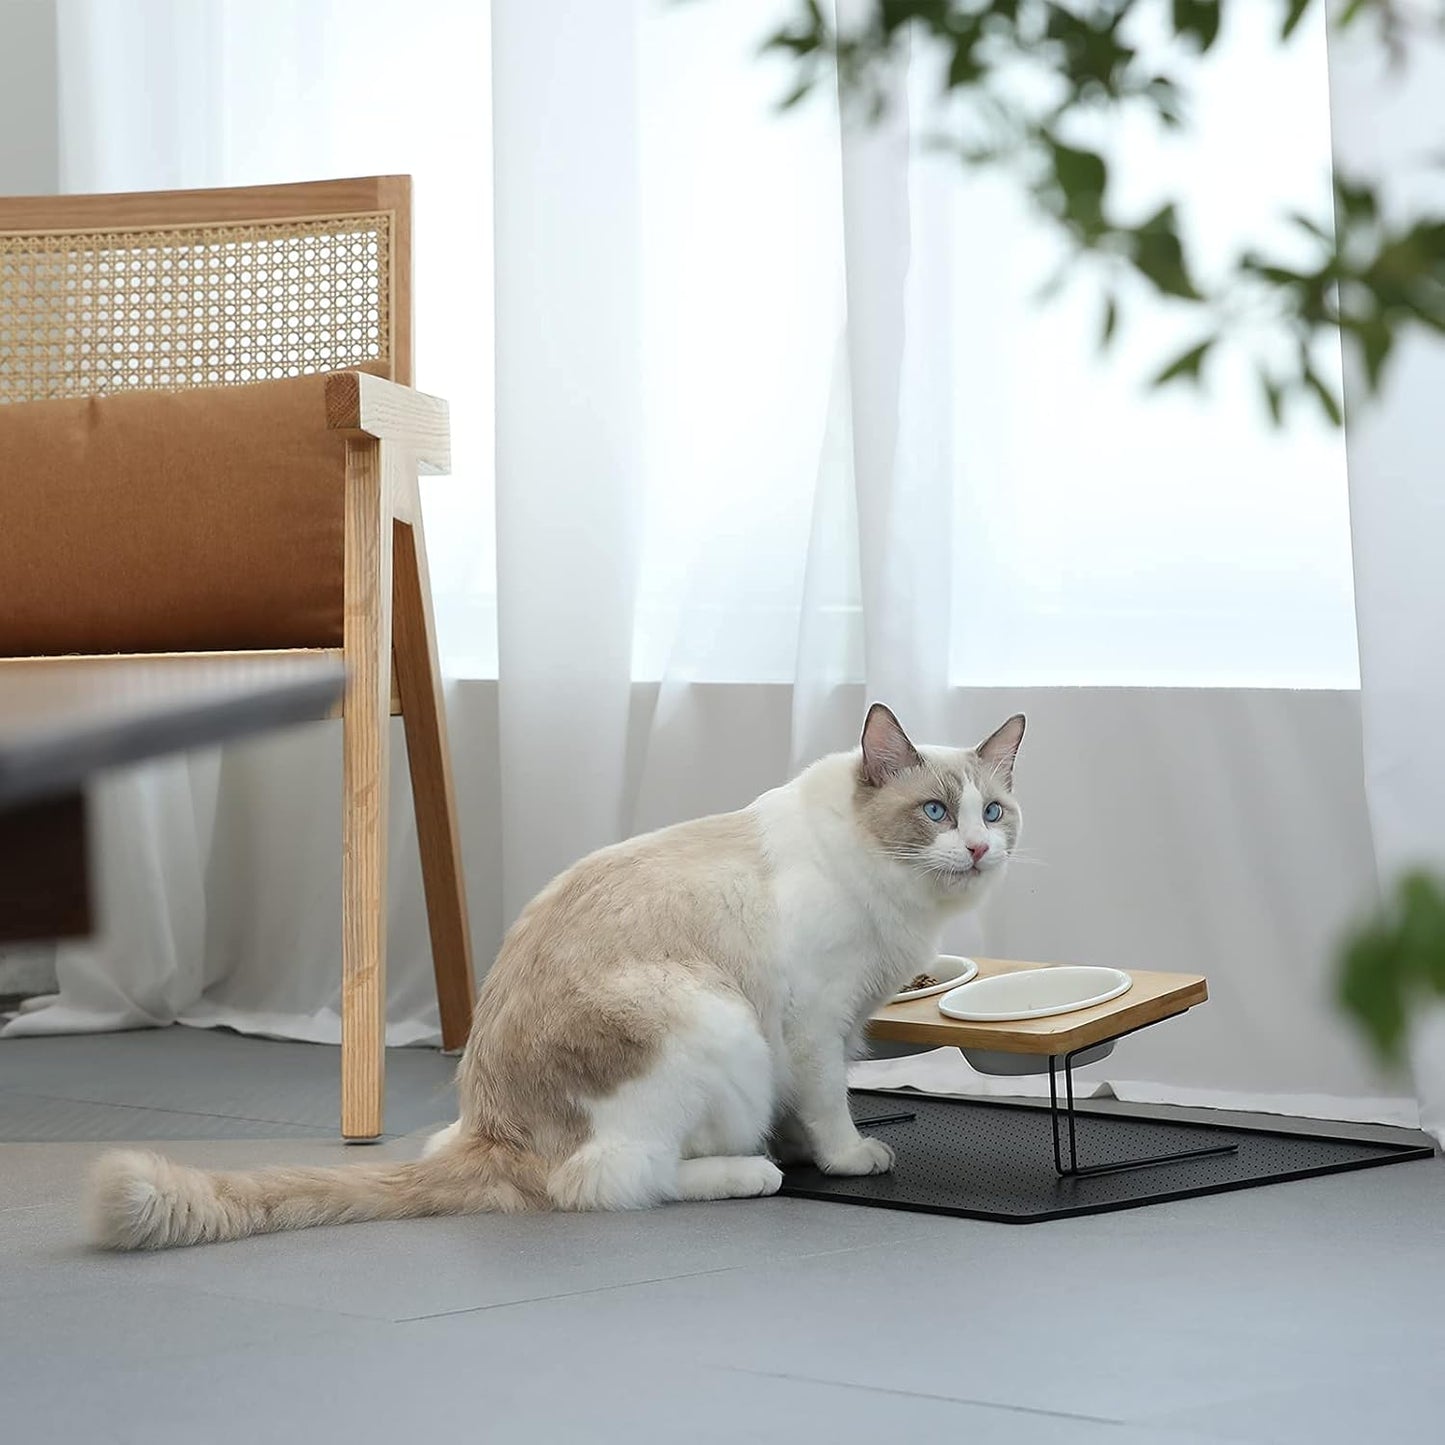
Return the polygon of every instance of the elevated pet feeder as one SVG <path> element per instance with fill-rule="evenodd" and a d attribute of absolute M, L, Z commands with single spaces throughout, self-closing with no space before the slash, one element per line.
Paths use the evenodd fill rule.
<path fill-rule="evenodd" d="M 870 1038 L 925 1048 L 956 1047 L 983 1073 L 1049 1073 L 1050 1097 L 1047 1111 L 1033 1105 L 855 1090 L 853 1110 L 861 1128 L 892 1144 L 898 1157 L 893 1173 L 862 1178 L 833 1177 L 807 1167 L 788 1171 L 782 1192 L 801 1197 L 1021 1223 L 1107 1211 L 1434 1156 L 1429 1145 L 1189 1123 L 1075 1109 L 1073 1069 L 1110 1053 L 1118 1040 L 1207 1002 L 1207 983 L 1202 976 L 1138 970 L 1086 969 L 980 959 L 975 980 L 940 996 L 890 1003 L 873 1015 Z M 1098 1152 L 1081 1158 L 1080 1135 Z"/>

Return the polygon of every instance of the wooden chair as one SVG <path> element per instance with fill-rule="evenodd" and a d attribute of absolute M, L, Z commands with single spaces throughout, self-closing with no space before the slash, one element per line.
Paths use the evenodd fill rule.
<path fill-rule="evenodd" d="M 404 717 L 444 1048 L 463 1046 L 474 996 L 468 922 L 416 472 L 449 469 L 447 404 L 412 390 L 410 178 L 384 177 L 244 189 L 0 199 L 0 403 L 0 427 L 0 654 L 67 669 L 103 667 L 121 653 L 181 667 L 330 650 L 344 658 L 350 680 L 343 708 L 342 1135 L 369 1140 L 383 1132 L 387 760 L 390 713 Z M 132 558 L 125 582 L 86 610 L 73 597 L 102 585 L 116 547 L 64 536 L 63 507 L 29 475 L 61 455 L 125 457 L 87 478 L 87 519 L 118 474 L 141 468 L 133 490 L 157 486 L 131 452 L 149 436 L 171 479 L 171 496 L 155 498 L 149 522 L 135 523 L 130 494 L 112 498 L 111 540 Z M 177 537 L 178 476 L 207 493 L 205 524 Z M 236 601 L 220 576 L 235 563 L 256 595 Z M 308 545 L 317 549 L 317 564 L 294 565 Z M 142 552 L 154 527 L 157 566 Z M 208 622 L 225 594 L 226 620 Z M 65 618 L 82 613 L 85 624 L 67 632 Z"/>

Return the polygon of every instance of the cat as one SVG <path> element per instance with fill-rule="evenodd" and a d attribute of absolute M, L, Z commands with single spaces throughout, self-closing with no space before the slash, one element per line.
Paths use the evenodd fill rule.
<path fill-rule="evenodd" d="M 1017 714 L 971 751 L 914 746 L 890 709 L 876 702 L 868 712 L 858 749 L 824 758 L 740 811 L 683 823 L 594 852 L 559 876 L 532 901 L 509 931 L 477 1000 L 473 1028 L 457 1073 L 461 1118 L 434 1136 L 418 1161 L 329 1168 L 275 1168 L 243 1173 L 206 1172 L 140 1152 L 115 1152 L 99 1161 L 90 1184 L 96 1242 L 115 1249 L 154 1249 L 330 1223 L 489 1211 L 633 1209 L 668 1202 L 772 1195 L 783 1181 L 778 1162 L 809 1161 L 832 1175 L 868 1175 L 892 1169 L 890 1146 L 859 1134 L 847 1107 L 846 1066 L 872 1010 L 935 960 L 946 917 L 976 903 L 1001 874 L 1020 834 L 1012 771 L 1026 722 Z"/>

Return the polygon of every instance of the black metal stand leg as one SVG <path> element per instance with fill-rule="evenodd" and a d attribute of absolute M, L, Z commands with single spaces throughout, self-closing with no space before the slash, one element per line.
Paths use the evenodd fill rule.
<path fill-rule="evenodd" d="M 1057 1056 L 1049 1057 L 1050 1106 L 1055 1168 L 1060 1177 L 1083 1178 L 1157 1166 L 1186 1160 L 1224 1155 L 1238 1152 L 1238 1143 L 1230 1143 L 1140 1158 L 1086 1166 L 1079 1165 L 1076 1136 L 1076 1114 L 1073 1089 L 1072 1068 L 1075 1055 L 1083 1049 L 1063 1055 L 1066 1107 L 1063 1116 L 1067 1126 L 1068 1146 L 1068 1161 L 1065 1165 L 1062 1147 L 1057 1082 Z"/>

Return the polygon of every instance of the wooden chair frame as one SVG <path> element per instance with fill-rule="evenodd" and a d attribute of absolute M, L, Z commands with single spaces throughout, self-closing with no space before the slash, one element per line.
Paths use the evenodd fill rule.
<path fill-rule="evenodd" d="M 390 373 L 391 378 L 328 366 L 302 366 L 300 370 L 328 370 L 323 425 L 345 433 L 343 657 L 350 680 L 343 707 L 342 1135 L 349 1140 L 375 1140 L 383 1128 L 389 717 L 399 711 L 404 722 L 444 1049 L 460 1049 L 469 1031 L 474 990 L 469 923 L 417 478 L 419 472 L 447 472 L 451 461 L 447 403 L 412 389 L 410 178 L 390 177 L 210 191 L 0 199 L 0 243 L 15 236 L 204 226 L 216 229 L 377 214 L 389 219 L 383 355 L 355 355 L 342 363 Z M 175 666 L 288 654 L 245 652 L 236 654 L 130 654 L 125 660 Z M 57 668 L 104 666 L 121 658 L 110 656 L 47 658 Z M 164 388 L 178 384 L 161 376 L 138 384 Z M 0 275 L 0 326 L 5 308 L 4 278 Z M 37 389 L 35 397 L 78 393 Z"/>

